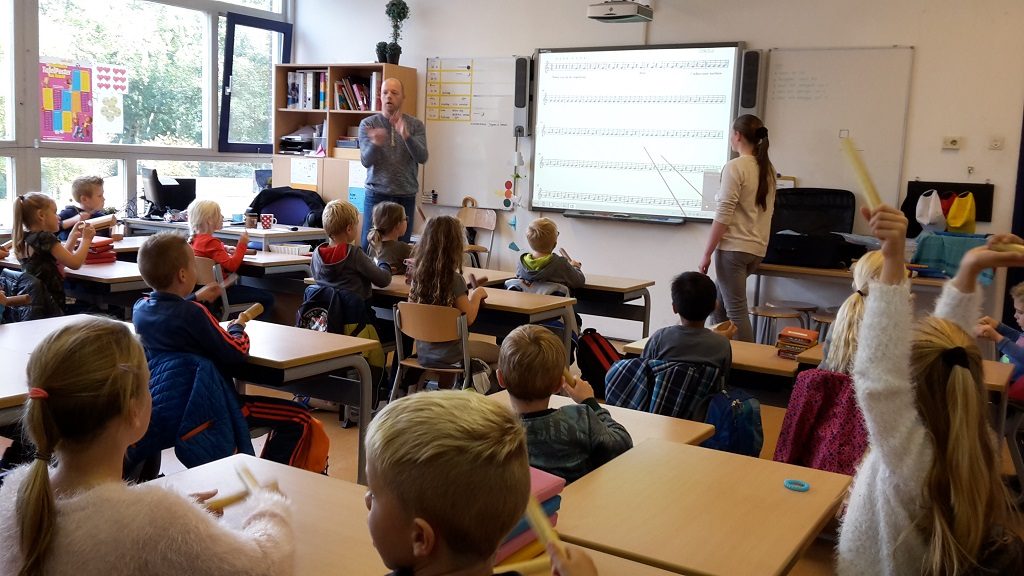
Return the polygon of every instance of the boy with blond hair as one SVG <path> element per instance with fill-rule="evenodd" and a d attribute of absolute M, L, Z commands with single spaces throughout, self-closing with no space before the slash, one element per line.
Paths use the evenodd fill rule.
<path fill-rule="evenodd" d="M 221 287 L 217 284 L 210 284 L 193 293 L 197 281 L 195 259 L 183 236 L 167 232 L 148 237 L 138 252 L 138 266 L 143 280 L 153 291 L 135 303 L 132 321 L 148 359 L 167 353 L 193 354 L 209 359 L 229 382 L 248 361 L 250 344 L 244 322 L 236 320 L 223 327 L 202 304 L 219 298 Z M 315 435 L 323 434 L 318 425 L 313 427 L 308 409 L 297 403 L 278 398 L 247 395 L 239 395 L 238 400 L 250 429 L 267 427 L 272 430 L 260 457 L 285 464 L 297 465 Z"/>
<path fill-rule="evenodd" d="M 317 247 L 312 257 L 311 268 L 316 284 L 354 293 L 365 301 L 372 296 L 371 284 L 380 287 L 387 287 L 391 281 L 391 268 L 385 261 L 378 265 L 354 243 L 359 239 L 359 212 L 353 204 L 343 200 L 333 200 L 327 203 L 323 213 L 323 225 L 329 241 Z"/>
<path fill-rule="evenodd" d="M 532 252 L 521 254 L 516 276 L 526 283 L 545 282 L 561 284 L 570 289 L 580 289 L 585 283 L 585 277 L 581 270 L 581 263 L 554 253 L 559 233 L 554 221 L 547 218 L 539 218 L 530 223 L 526 237 Z"/>
<path fill-rule="evenodd" d="M 71 195 L 75 204 L 68 205 L 57 214 L 60 221 L 60 229 L 57 235 L 61 241 L 66 241 L 72 230 L 79 222 L 104 215 L 103 209 L 105 204 L 104 193 L 104 180 L 97 176 L 84 176 L 76 179 L 72 182 Z"/>
<path fill-rule="evenodd" d="M 499 544 L 522 516 L 531 490 L 526 440 L 521 425 L 506 406 L 472 392 L 444 390 L 407 396 L 387 405 L 370 423 L 366 434 L 368 527 L 376 550 L 393 575 L 450 574 L 490 576 L 493 572 L 493 559 Z M 551 561 L 562 576 L 588 576 L 597 574 L 592 562 L 581 550 L 567 547 L 566 556 L 554 553 Z"/>
<path fill-rule="evenodd" d="M 526 431 L 531 465 L 572 482 L 632 447 L 631 435 L 595 400 L 592 386 L 580 378 L 571 383 L 564 380 L 566 361 L 564 345 L 551 331 L 536 325 L 523 325 L 511 332 L 502 343 L 498 363 L 497 378 L 500 385 L 508 390 L 513 408 L 520 416 Z M 560 391 L 566 392 L 576 403 L 556 409 L 549 408 L 550 397 Z"/>
<path fill-rule="evenodd" d="M 187 212 L 191 236 L 190 243 L 194 251 L 195 256 L 208 258 L 219 264 L 225 277 L 237 271 L 242 264 L 248 245 L 248 234 L 244 229 L 240 234 L 237 244 L 230 253 L 219 238 L 215 237 L 214 233 L 223 227 L 223 217 L 219 204 L 210 200 L 195 200 L 187 207 Z M 225 290 L 230 303 L 258 302 L 265 308 L 259 318 L 268 318 L 275 301 L 273 294 L 266 290 L 250 286 L 244 286 L 236 282 Z"/>

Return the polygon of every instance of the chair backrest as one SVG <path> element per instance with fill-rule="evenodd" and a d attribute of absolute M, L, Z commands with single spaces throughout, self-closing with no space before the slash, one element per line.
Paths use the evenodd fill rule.
<path fill-rule="evenodd" d="M 721 390 L 719 368 L 708 364 L 679 362 L 634 358 L 619 361 L 612 365 L 606 377 L 605 393 L 608 404 L 664 415 L 693 420 L 703 421 L 708 399 L 712 394 Z"/>
<path fill-rule="evenodd" d="M 478 228 L 493 231 L 496 226 L 496 211 L 489 209 L 483 209 L 465 206 L 459 209 L 456 217 L 467 229 L 472 228 Z"/>
<path fill-rule="evenodd" d="M 774 460 L 842 474 L 854 474 L 868 446 L 868 434 L 857 400 L 851 377 L 843 373 L 817 369 L 802 371 L 797 377 L 781 428 L 774 456 Z"/>
<path fill-rule="evenodd" d="M 223 283 L 224 279 L 221 266 L 210 258 L 195 256 L 197 283 L 204 285 L 215 283 Z M 222 313 L 221 320 L 227 320 L 230 313 L 230 305 L 226 290 L 222 290 L 220 296 Z"/>
<path fill-rule="evenodd" d="M 528 282 L 518 278 L 506 280 L 505 285 L 506 290 L 535 294 L 546 295 L 569 296 L 570 292 L 567 286 L 553 282 Z"/>
<path fill-rule="evenodd" d="M 62 311 L 36 277 L 26 272 L 7 269 L 0 269 L 0 285 L 8 296 L 29 295 L 31 301 L 28 306 L 7 307 L 3 309 L 3 322 L 7 323 L 48 318 L 63 315 Z"/>
<path fill-rule="evenodd" d="M 399 302 L 396 306 L 395 323 L 397 328 L 403 334 L 417 340 L 428 342 L 448 342 L 461 339 L 465 332 L 459 327 L 465 325 L 465 316 L 459 309 L 452 307 L 431 305 L 407 302 Z"/>
<path fill-rule="evenodd" d="M 274 214 L 279 224 L 291 226 L 300 226 L 305 225 L 306 219 L 310 212 L 309 206 L 300 198 L 292 196 L 285 196 L 270 202 L 262 207 L 262 213 Z"/>
<path fill-rule="evenodd" d="M 215 261 L 210 258 L 195 256 L 197 279 L 197 283 L 205 285 L 206 284 L 222 281 L 223 277 L 220 267 Z"/>

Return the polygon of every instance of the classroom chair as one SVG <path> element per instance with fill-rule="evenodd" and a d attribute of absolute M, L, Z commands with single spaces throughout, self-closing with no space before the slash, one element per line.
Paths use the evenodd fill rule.
<path fill-rule="evenodd" d="M 750 307 L 750 315 L 753 316 L 753 322 L 757 328 L 757 333 L 755 336 L 755 340 L 760 343 L 773 345 L 777 334 L 777 321 L 780 319 L 791 319 L 796 320 L 803 325 L 802 319 L 802 313 L 792 309 L 779 307 L 763 306 Z"/>
<path fill-rule="evenodd" d="M 468 343 L 469 330 L 465 314 L 453 307 L 431 305 L 406 302 L 400 302 L 393 307 L 396 342 L 395 349 L 397 362 L 389 402 L 396 398 L 404 373 L 409 369 L 418 369 L 428 373 L 449 374 L 462 377 L 462 382 L 470 382 L 472 377 Z M 460 341 L 463 355 L 462 367 L 440 368 L 422 366 L 415 356 L 407 356 L 403 343 L 403 334 L 411 339 L 434 343 L 441 342 Z"/>
<path fill-rule="evenodd" d="M 794 310 L 800 313 L 799 319 L 801 327 L 806 329 L 810 327 L 810 315 L 814 313 L 818 312 L 818 307 L 811 303 L 799 301 L 780 300 L 778 301 L 767 301 L 766 306 L 774 308 L 780 308 Z"/>
<path fill-rule="evenodd" d="M 203 285 L 214 283 L 222 284 L 224 280 L 223 272 L 219 264 L 208 258 L 196 256 L 197 283 Z M 230 304 L 225 290 L 222 290 L 220 298 L 222 311 L 220 321 L 227 321 L 231 313 L 240 312 L 244 311 L 253 304 L 252 302 Z"/>
<path fill-rule="evenodd" d="M 496 223 L 496 211 L 489 209 L 481 209 L 476 207 L 476 200 L 466 196 L 456 216 L 466 229 L 468 242 L 465 251 L 469 254 L 472 266 L 486 268 L 489 264 L 489 258 L 493 245 Z M 489 241 L 487 247 L 476 243 L 481 230 L 489 231 Z M 481 267 L 480 254 L 486 254 L 486 258 Z"/>

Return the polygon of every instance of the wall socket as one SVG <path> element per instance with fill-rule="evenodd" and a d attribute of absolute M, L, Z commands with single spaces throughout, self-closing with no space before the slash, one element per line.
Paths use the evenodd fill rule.
<path fill-rule="evenodd" d="M 962 138 L 957 136 L 947 136 L 949 137 L 944 137 L 942 147 L 945 150 L 960 150 L 962 142 Z"/>
<path fill-rule="evenodd" d="M 1003 137 L 991 137 L 989 141 L 988 148 L 990 150 L 1003 150 L 1005 142 Z"/>

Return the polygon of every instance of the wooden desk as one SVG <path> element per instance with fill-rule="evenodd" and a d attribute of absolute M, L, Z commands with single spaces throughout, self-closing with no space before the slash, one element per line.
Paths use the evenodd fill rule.
<path fill-rule="evenodd" d="M 353 369 L 358 373 L 360 415 L 367 415 L 360 418 L 358 452 L 358 481 L 365 484 L 365 432 L 372 413 L 373 382 L 367 362 L 361 354 L 379 347 L 378 341 L 258 321 L 251 321 L 245 327 L 250 339 L 249 362 L 236 372 L 239 380 L 270 386 L 327 400 L 341 401 L 346 398 L 341 387 L 353 381 L 343 377 L 346 370 Z"/>
<path fill-rule="evenodd" d="M 66 280 L 74 280 L 107 286 L 106 292 L 120 292 L 147 289 L 136 263 L 119 261 L 99 264 L 83 264 L 78 270 L 65 269 Z M 21 270 L 21 263 L 12 255 L 0 261 L 0 267 Z"/>
<path fill-rule="evenodd" d="M 468 284 L 470 273 L 479 280 L 486 277 L 486 281 L 482 285 L 486 287 L 504 287 L 504 282 L 516 276 L 512 273 L 496 270 L 468 267 L 464 267 L 463 272 L 464 278 Z M 409 287 L 406 283 L 406 275 L 392 275 L 392 280 L 388 287 L 382 288 L 378 288 L 374 287 L 374 291 L 389 295 L 400 296 L 404 298 L 408 296 Z M 316 284 L 315 278 L 307 277 L 303 280 L 306 285 L 312 285 Z"/>
<path fill-rule="evenodd" d="M 27 392 L 27 381 L 26 368 L 30 354 L 43 339 L 57 329 L 92 318 L 88 315 L 72 315 L 59 317 L 8 324 L 0 324 L 0 359 L 5 372 L 5 377 L 0 379 L 0 420 L 7 421 L 8 411 L 20 413 L 20 406 L 24 403 Z"/>
<path fill-rule="evenodd" d="M 296 575 L 341 574 L 351 576 L 379 576 L 387 572 L 372 542 L 366 522 L 367 512 L 364 500 L 366 487 L 246 455 L 235 455 L 224 459 L 154 480 L 154 484 L 186 494 L 217 488 L 222 496 L 241 491 L 243 486 L 236 473 L 236 467 L 243 462 L 260 482 L 275 480 L 291 501 L 296 548 Z M 602 575 L 666 576 L 670 573 L 595 550 L 587 550 Z M 237 525 L 244 517 L 242 508 L 236 506 L 226 509 L 223 521 Z"/>
<path fill-rule="evenodd" d="M 318 241 L 326 240 L 326 235 L 322 228 L 315 228 L 299 226 L 293 227 L 282 225 L 276 225 L 268 230 L 260 227 L 250 229 L 242 226 L 230 226 L 225 224 L 223 228 L 215 232 L 214 236 L 219 238 L 236 240 L 241 235 L 242 231 L 246 231 L 251 239 L 263 243 L 263 251 L 269 251 L 269 245 L 276 243 Z M 167 231 L 188 232 L 188 224 L 184 222 L 174 222 L 154 221 L 141 218 L 126 218 L 124 222 L 126 230 L 126 236 L 134 235 L 140 232 L 149 234 Z"/>
<path fill-rule="evenodd" d="M 820 364 L 824 356 L 824 348 L 823 344 L 818 344 L 806 350 L 797 356 L 797 363 L 802 364 L 811 365 L 816 367 Z"/>
<path fill-rule="evenodd" d="M 632 437 L 634 445 L 651 438 L 680 443 L 697 445 L 714 435 L 714 426 L 705 423 L 644 412 L 606 404 L 602 404 L 617 422 L 623 425 Z M 550 407 L 557 408 L 575 403 L 572 398 L 556 395 L 551 397 Z M 498 393 L 488 396 L 511 407 L 511 401 L 507 391 L 503 390 Z"/>
<path fill-rule="evenodd" d="M 116 240 L 112 243 L 114 252 L 118 254 L 133 254 L 137 253 L 147 238 L 146 236 L 130 236 L 122 238 L 121 240 Z"/>
<path fill-rule="evenodd" d="M 260 482 L 277 481 L 282 492 L 290 497 L 296 548 L 296 575 L 326 574 L 377 575 L 388 573 L 374 547 L 366 524 L 367 512 L 364 501 L 366 487 L 246 455 L 235 455 L 152 481 L 184 494 L 218 488 L 220 497 L 242 491 L 243 486 L 235 470 L 243 462 Z M 244 518 L 240 507 L 227 507 L 223 521 L 237 524 Z"/>
<path fill-rule="evenodd" d="M 557 531 L 567 541 L 677 573 L 738 576 L 785 574 L 834 513 L 846 493 L 851 477 L 672 442 L 648 440 L 566 487 L 563 493 Z M 812 488 L 803 494 L 784 488 L 784 479 L 800 479 L 808 482 Z"/>
<path fill-rule="evenodd" d="M 600 275 L 586 274 L 586 282 L 583 288 L 575 290 L 574 294 L 578 301 L 576 308 L 577 313 L 638 321 L 642 323 L 642 337 L 649 337 L 651 302 L 649 287 L 654 285 L 655 281 Z M 643 298 L 643 306 L 635 306 L 628 303 Z"/>
<path fill-rule="evenodd" d="M 238 272 L 243 276 L 260 277 L 278 274 L 296 273 L 311 274 L 311 255 L 303 256 L 263 251 L 259 251 L 255 254 L 250 254 L 245 256 Z"/>
<path fill-rule="evenodd" d="M 798 361 L 782 358 L 777 355 L 777 349 L 772 346 L 762 344 L 731 340 L 732 356 L 732 369 L 793 378 L 795 376 L 799 365 Z M 641 355 L 649 339 L 646 338 L 626 345 L 623 351 L 628 355 Z"/>

